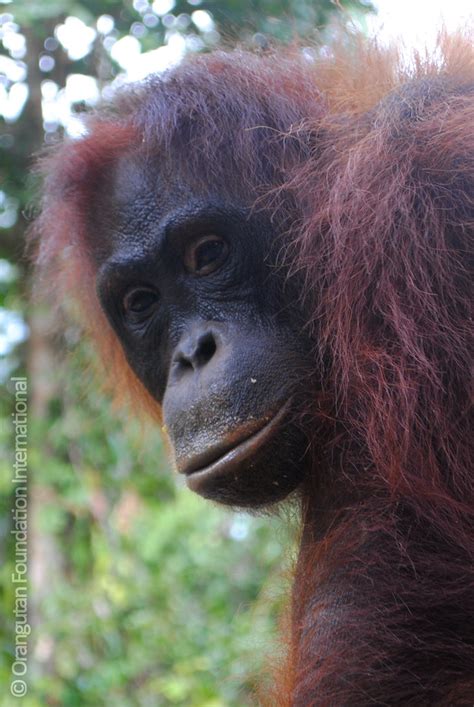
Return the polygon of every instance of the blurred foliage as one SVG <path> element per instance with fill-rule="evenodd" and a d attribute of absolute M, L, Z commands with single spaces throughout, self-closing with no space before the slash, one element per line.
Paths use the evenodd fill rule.
<path fill-rule="evenodd" d="M 278 518 L 254 518 L 221 510 L 182 489 L 169 469 L 156 429 L 143 429 L 129 411 L 113 411 L 94 381 L 89 346 L 73 326 L 53 339 L 50 333 L 53 315 L 28 299 L 30 275 L 24 253 L 24 232 L 30 218 L 35 182 L 28 176 L 35 155 L 43 144 L 57 141 L 75 117 L 94 106 L 93 98 L 74 99 L 57 118 L 47 117 L 46 88 L 63 102 L 70 76 L 93 77 L 100 94 L 126 80 L 124 67 L 114 57 L 113 47 L 123 38 L 132 39 L 141 57 L 178 39 L 187 51 L 207 51 L 220 44 L 238 41 L 263 49 L 269 36 L 284 41 L 299 36 L 311 41 L 318 28 L 327 26 L 341 8 L 360 23 L 371 4 L 362 0 L 248 0 L 134 0 L 17 0 L 11 3 L 0 1 L 0 104 L 27 87 L 28 97 L 21 109 L 0 123 L 0 380 L 0 391 L 0 641 L 0 706 L 13 705 L 9 689 L 14 642 L 13 617 L 14 586 L 11 581 L 13 542 L 11 534 L 13 429 L 10 416 L 14 399 L 8 383 L 9 375 L 28 375 L 30 396 L 29 457 L 30 617 L 34 629 L 29 641 L 28 695 L 19 701 L 26 706 L 173 705 L 212 707 L 253 704 L 251 684 L 271 643 L 286 581 L 285 569 L 291 557 L 291 524 Z M 73 56 L 58 39 L 59 29 L 70 16 L 80 19 L 92 40 L 81 56 Z"/>
<path fill-rule="evenodd" d="M 251 704 L 249 680 L 254 677 L 259 658 L 268 649 L 284 581 L 282 545 L 289 546 L 287 525 L 274 518 L 258 519 L 221 511 L 178 486 L 168 468 L 156 430 L 145 429 L 122 413 L 111 416 L 100 393 L 84 375 L 85 363 L 91 356 L 82 346 L 69 365 L 57 369 L 59 394 L 51 400 L 48 416 L 33 423 L 30 444 L 30 468 L 37 474 L 33 500 L 38 508 L 29 521 L 36 535 L 31 547 L 30 575 L 46 572 L 32 598 L 31 620 L 34 626 L 28 672 L 29 694 L 23 704 L 38 707 L 45 705 L 210 705 Z M 8 538 L 11 480 L 10 455 L 4 454 L 0 467 L 1 529 L 4 540 L 0 577 L 3 624 L 0 660 L 0 685 L 9 685 L 14 633 L 11 624 L 14 588 L 11 582 L 13 546 Z M 11 436 L 4 425 L 0 441 L 2 449 L 11 448 Z M 0 705 L 10 705 L 12 697 L 0 694 Z"/>

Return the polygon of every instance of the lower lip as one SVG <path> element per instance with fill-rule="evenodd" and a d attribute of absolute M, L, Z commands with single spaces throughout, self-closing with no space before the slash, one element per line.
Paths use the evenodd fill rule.
<path fill-rule="evenodd" d="M 287 403 L 258 431 L 250 437 L 238 444 L 206 467 L 186 473 L 186 482 L 189 488 L 194 491 L 198 491 L 202 484 L 203 484 L 212 477 L 225 476 L 236 472 L 242 464 L 254 457 L 258 451 L 266 445 L 275 435 L 288 411 L 289 403 Z"/>

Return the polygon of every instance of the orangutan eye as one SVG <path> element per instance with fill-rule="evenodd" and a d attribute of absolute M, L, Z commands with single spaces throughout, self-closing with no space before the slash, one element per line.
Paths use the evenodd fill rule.
<path fill-rule="evenodd" d="M 146 314 L 152 311 L 158 302 L 159 300 L 159 293 L 154 289 L 146 287 L 134 287 L 126 293 L 123 299 L 123 308 L 126 314 Z"/>
<path fill-rule="evenodd" d="M 217 270 L 223 264 L 227 257 L 229 250 L 227 243 L 222 237 L 215 235 L 206 235 L 190 243 L 186 248 L 184 255 L 184 264 L 187 271 L 192 274 L 200 276 L 207 275 Z"/>

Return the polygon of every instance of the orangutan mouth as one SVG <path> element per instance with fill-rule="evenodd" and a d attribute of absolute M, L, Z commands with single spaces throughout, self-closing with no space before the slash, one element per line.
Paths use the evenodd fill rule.
<path fill-rule="evenodd" d="M 187 476 L 187 484 L 190 489 L 196 491 L 201 484 L 211 476 L 236 472 L 240 466 L 252 460 L 260 449 L 264 448 L 277 432 L 283 420 L 288 413 L 289 403 L 287 403 L 273 415 L 265 415 L 263 427 L 261 419 L 246 423 L 234 431 L 219 443 L 211 447 L 204 452 L 186 460 L 184 464 L 178 466 L 178 471 Z"/>

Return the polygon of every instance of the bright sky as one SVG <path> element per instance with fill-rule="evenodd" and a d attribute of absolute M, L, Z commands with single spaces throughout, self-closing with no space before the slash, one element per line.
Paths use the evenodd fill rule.
<path fill-rule="evenodd" d="M 56 31 L 56 38 L 67 50 L 72 59 L 76 59 L 86 55 L 97 33 L 104 35 L 104 42 L 114 59 L 119 63 L 124 72 L 114 81 L 114 87 L 126 81 L 140 80 L 150 73 L 162 71 L 180 60 L 188 48 L 188 42 L 197 40 L 186 39 L 174 27 L 175 17 L 169 13 L 174 9 L 175 0 L 154 0 L 151 15 L 148 1 L 134 0 L 134 6 L 142 15 L 143 27 L 161 21 L 168 28 L 166 45 L 155 50 L 143 53 L 137 37 L 132 34 L 117 41 L 111 35 L 114 25 L 113 18 L 105 14 L 98 19 L 96 28 L 88 27 L 77 17 L 68 17 Z M 403 41 L 407 50 L 414 46 L 421 48 L 433 46 L 438 29 L 444 23 L 448 30 L 466 26 L 470 18 L 474 19 L 474 0 L 372 0 L 378 9 L 378 15 L 368 19 L 370 33 L 387 40 L 394 39 Z M 100 98 L 95 78 L 75 74 L 69 76 L 64 90 L 48 79 L 48 73 L 54 66 L 54 60 L 46 54 L 40 61 L 40 68 L 45 72 L 45 80 L 42 85 L 45 128 L 54 131 L 57 124 L 63 124 L 71 135 L 82 133 L 82 125 L 70 111 L 71 102 L 83 100 L 92 105 Z M 0 56 L 0 79 L 2 72 L 13 82 L 8 89 L 0 80 L 0 112 L 8 122 L 17 119 L 28 97 L 28 88 L 26 80 L 26 66 L 23 60 L 26 50 L 25 39 L 19 27 L 12 22 L 3 25 L 3 44 L 11 53 L 11 57 Z M 198 9 L 191 12 L 189 22 L 202 32 L 215 34 L 213 19 L 207 12 Z M 198 5 L 200 0 L 189 0 L 189 6 Z"/>
<path fill-rule="evenodd" d="M 375 6 L 378 10 L 378 14 L 369 20 L 370 32 L 386 40 L 395 39 L 402 40 L 408 50 L 415 46 L 421 49 L 434 45 L 438 30 L 443 23 L 450 30 L 465 26 L 469 18 L 474 19 L 474 0 L 373 0 Z M 132 37 L 124 38 L 113 47 L 112 54 L 125 71 L 127 80 L 137 80 L 154 71 L 160 71 L 180 60 L 186 50 L 185 42 L 178 33 L 168 38 L 167 46 L 141 55 L 138 41 Z M 192 22 L 202 30 L 212 30 L 213 26 L 212 19 L 207 12 L 198 10 L 192 13 Z M 175 4 L 171 0 L 155 0 L 154 6 L 160 2 L 167 4 L 166 11 Z"/>
<path fill-rule="evenodd" d="M 369 20 L 370 32 L 384 39 L 401 39 L 408 49 L 415 46 L 420 49 L 426 47 L 432 47 L 436 39 L 437 32 L 442 23 L 450 30 L 465 27 L 469 20 L 474 21 L 474 5 L 473 0 L 373 0 L 373 4 L 378 10 L 378 14 Z"/>

